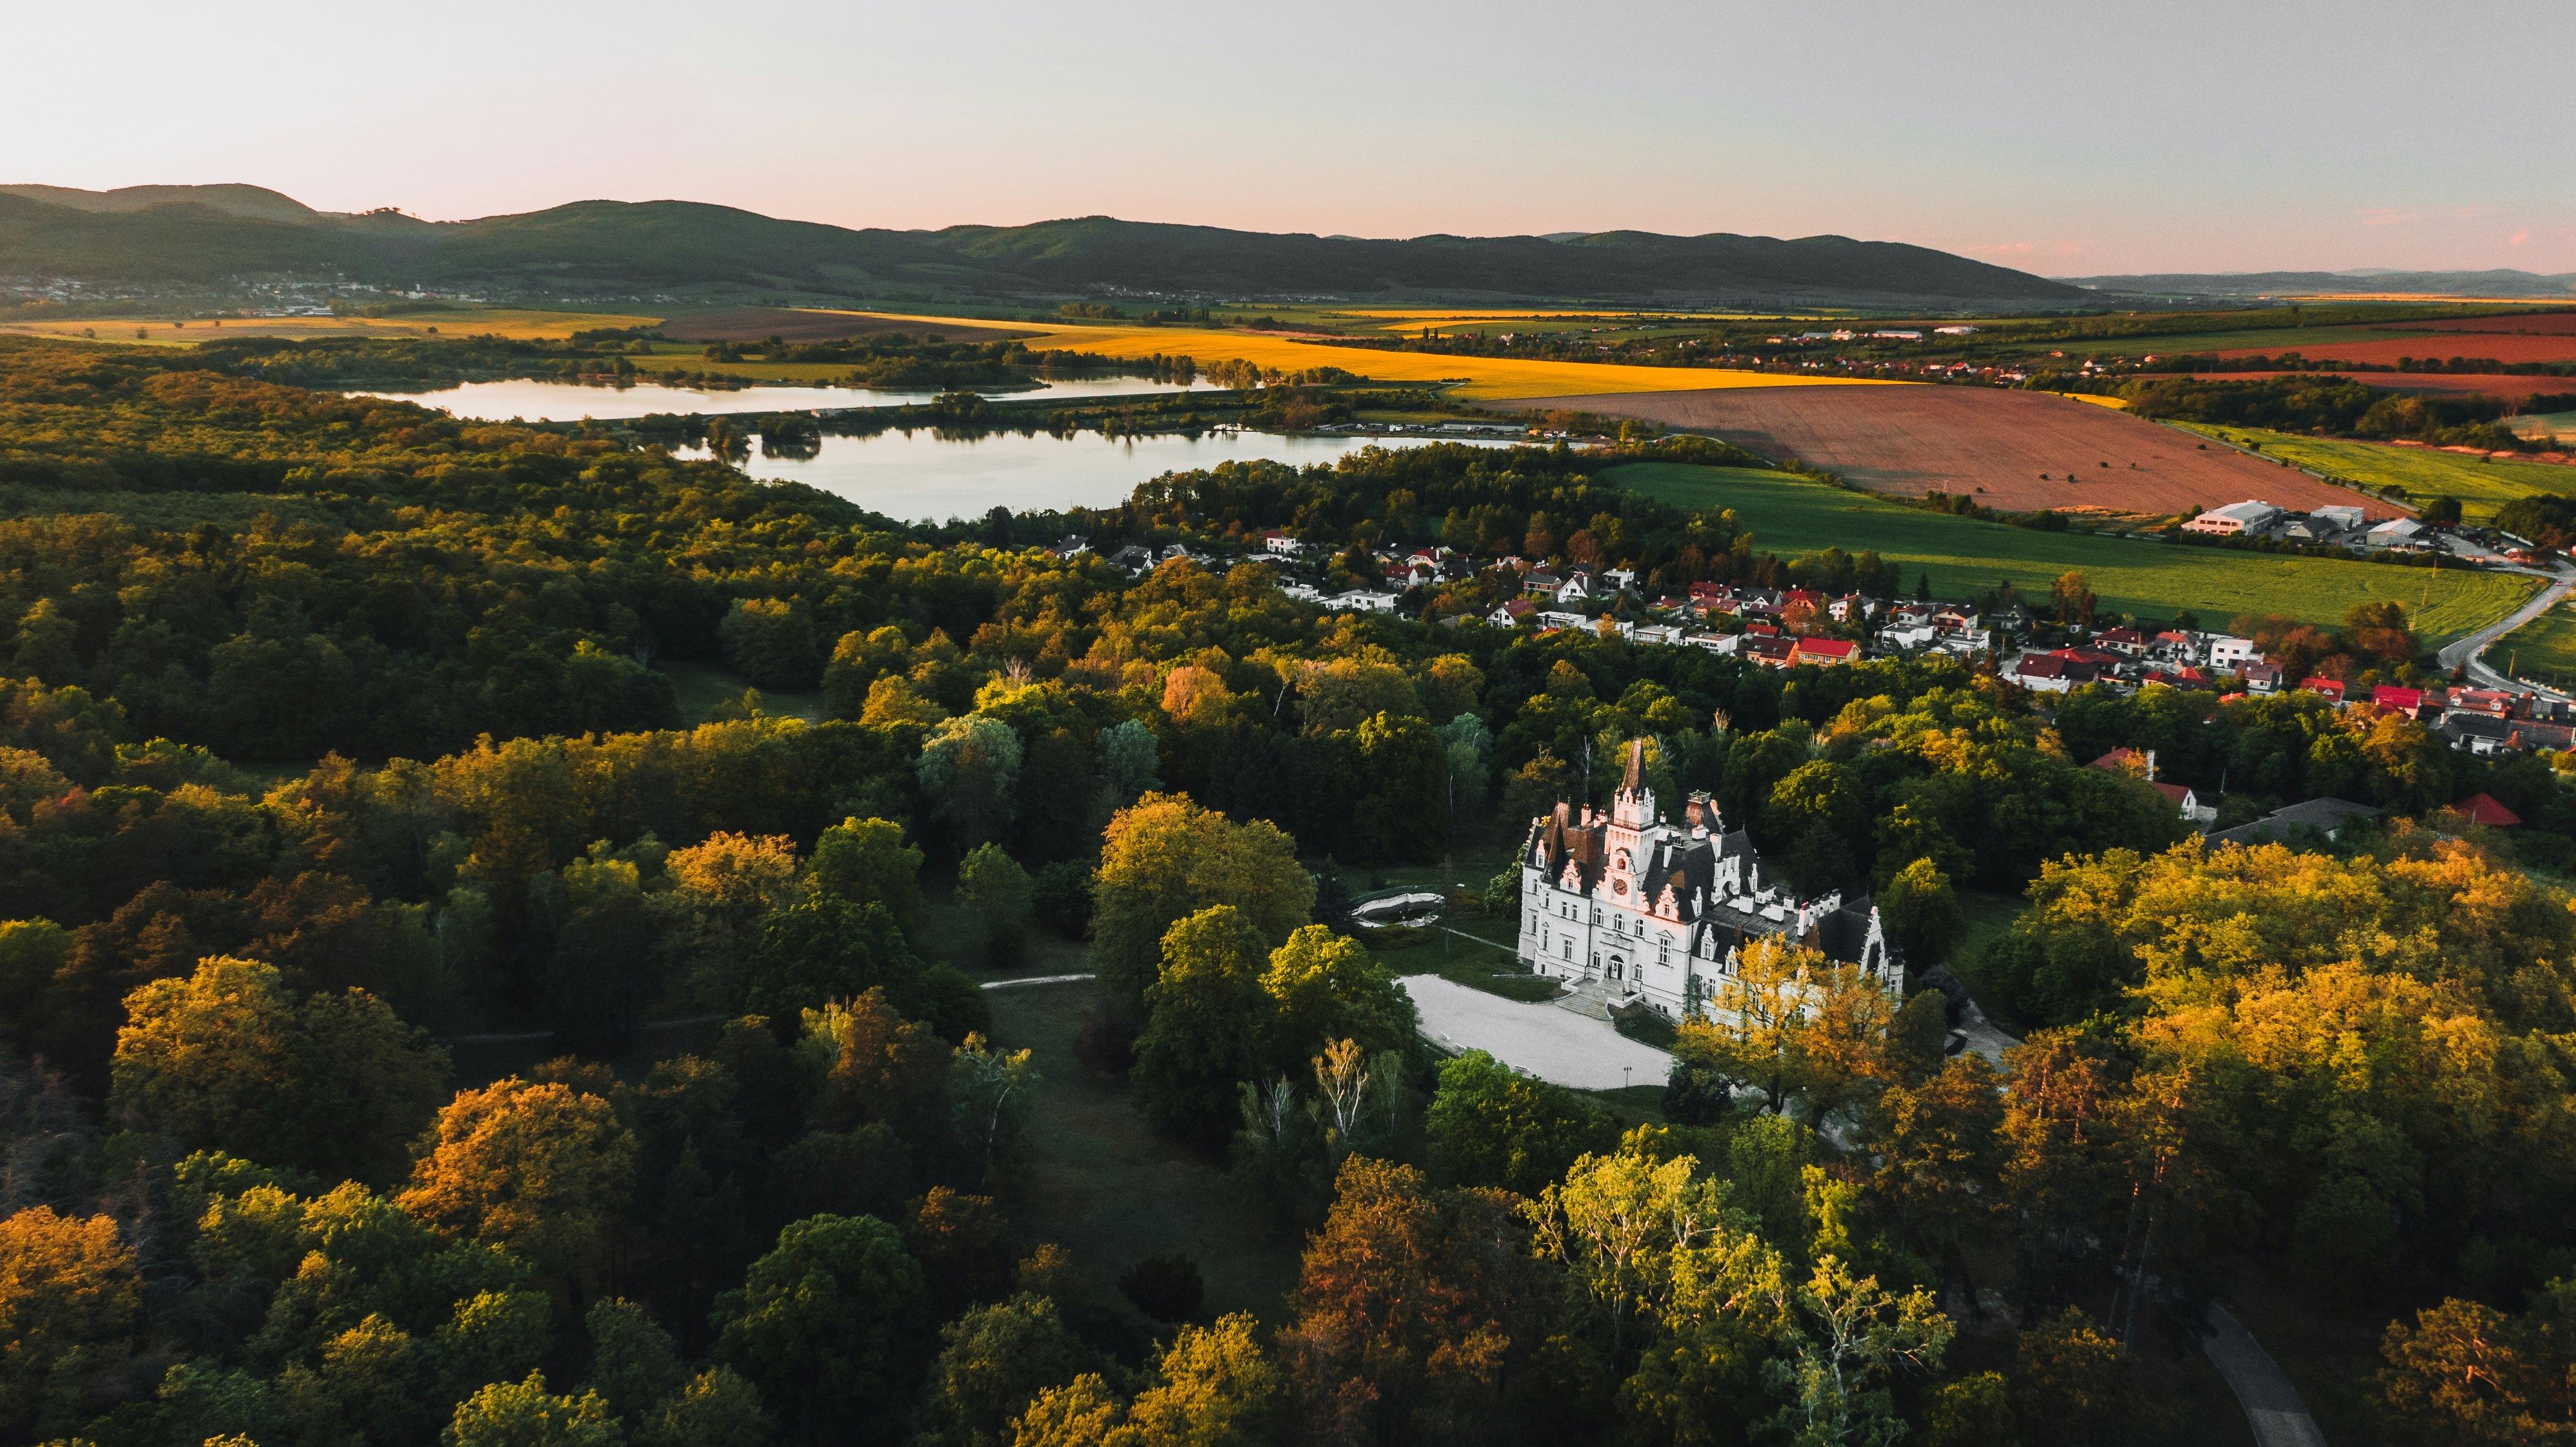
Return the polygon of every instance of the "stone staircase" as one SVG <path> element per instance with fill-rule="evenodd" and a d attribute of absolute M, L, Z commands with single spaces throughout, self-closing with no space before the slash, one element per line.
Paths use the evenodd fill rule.
<path fill-rule="evenodd" d="M 1606 1022 L 1612 1019 L 1611 1006 L 1624 1002 L 1631 997 L 1629 992 L 1615 988 L 1610 982 L 1597 978 L 1584 981 L 1553 1002 L 1559 1008 Z"/>

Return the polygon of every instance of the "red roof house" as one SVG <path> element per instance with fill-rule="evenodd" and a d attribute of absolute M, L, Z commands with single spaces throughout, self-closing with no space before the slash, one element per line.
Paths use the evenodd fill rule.
<path fill-rule="evenodd" d="M 2422 690 L 2379 685 L 2374 687 L 2371 701 L 2376 707 L 2413 714 L 2422 705 Z"/>
<path fill-rule="evenodd" d="M 2499 828 L 2515 827 L 2522 822 L 2518 816 L 2487 794 L 2482 791 L 2453 806 L 2454 810 L 2470 823 Z"/>
<path fill-rule="evenodd" d="M 2342 703 L 2346 694 L 2346 685 L 2340 680 L 2319 676 L 2304 679 L 2298 684 L 2299 689 L 2315 692 L 2333 702 Z"/>

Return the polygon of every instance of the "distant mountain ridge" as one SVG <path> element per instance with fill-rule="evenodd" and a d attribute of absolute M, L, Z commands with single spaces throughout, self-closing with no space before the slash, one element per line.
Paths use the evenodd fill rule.
<path fill-rule="evenodd" d="M 2068 284 L 2108 292 L 2168 298 L 2248 299 L 2261 297 L 2345 293 L 2391 293 L 2469 297 L 2576 296 L 2576 273 L 2547 275 L 2509 269 L 2477 271 L 2416 271 L 2364 269 L 2338 272 L 2280 272 L 2197 274 L 2150 274 L 2055 278 Z"/>
<path fill-rule="evenodd" d="M 1585 299 L 1670 305 L 1871 306 L 1952 309 L 2077 306 L 2099 299 L 2077 287 L 1919 246 L 1824 236 L 1787 240 L 1720 233 L 1684 238 L 1636 231 L 1483 238 L 1439 235 L 1390 240 L 1265 233 L 1088 217 L 1009 227 L 955 226 L 936 231 L 856 230 L 699 203 L 582 201 L 533 213 L 434 223 L 392 212 L 325 213 L 258 186 L 137 187 L 111 192 L 0 185 L 0 275 L 53 275 L 90 283 L 215 285 L 255 275 L 330 273 L 384 287 L 471 291 L 499 296 L 654 295 L 689 301 L 741 296 L 980 298 L 1007 302 L 1073 296 L 1495 300 Z"/>

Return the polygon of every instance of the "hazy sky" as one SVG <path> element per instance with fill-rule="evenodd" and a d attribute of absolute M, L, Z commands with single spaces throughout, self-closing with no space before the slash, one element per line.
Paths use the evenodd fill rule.
<path fill-rule="evenodd" d="M 102 188 L 148 182 L 254 182 L 336 211 L 392 204 L 437 219 L 531 210 L 579 198 L 694 199 L 838 224 L 919 227 L 1085 215 L 1375 236 L 1635 229 L 1903 239 L 2049 274 L 2376 267 L 2576 269 L 2576 3 L 2275 3 L 1830 3 L 1344 4 L 932 3 L 458 3 L 412 6 L 22 1 L 9 7 L 14 64 L 0 78 L 0 179 Z"/>

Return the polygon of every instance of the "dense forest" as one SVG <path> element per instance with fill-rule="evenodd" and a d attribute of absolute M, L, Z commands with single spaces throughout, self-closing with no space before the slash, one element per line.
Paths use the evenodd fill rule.
<path fill-rule="evenodd" d="M 1351 553 L 1392 543 L 1634 567 L 1665 587 L 1711 577 L 1896 579 L 1873 559 L 1770 557 L 1728 512 L 1689 514 L 1618 488 L 1600 451 L 1431 448 L 1154 478 L 1118 509 L 918 527 L 583 428 L 490 427 L 204 368 L 187 352 L 0 343 L 0 558 L 17 622 L 0 705 L 0 1439 L 113 1447 L 776 1443 L 1087 1444 L 1556 1440 L 1631 1443 L 2152 1441 L 2176 1428 L 2138 1362 L 2190 1339 L 2212 1294 L 2252 1259 L 2388 1330 L 2365 1419 L 2392 1440 L 2525 1441 L 2568 1428 L 2576 1141 L 2567 1132 L 2576 930 L 2567 895 L 2524 869 L 2570 862 L 2576 801 L 2556 758 L 2459 756 L 2411 720 L 2317 700 L 2089 690 L 2053 708 L 1953 660 L 1775 673 L 1702 651 L 1486 627 L 1492 569 L 1429 593 L 1423 619 L 1336 616 L 1290 598 L 1251 553 L 1268 527 Z M 1912 989 L 1894 1001 L 1796 947 L 1756 949 L 1729 985 L 1740 1026 L 1684 1022 L 1660 1109 L 1640 1112 L 1429 1047 L 1338 873 L 1491 849 L 1559 798 L 1603 802 L 1633 738 L 1661 799 L 1703 791 L 1801 888 L 1872 892 L 1908 953 Z M 1097 982 L 1079 1053 L 1153 1128 L 1229 1171 L 1301 1265 L 1275 1311 L 1209 1317 L 1188 1257 L 1088 1261 L 1035 1233 L 1031 1056 L 995 1038 L 985 980 L 1025 957 L 1032 932 L 1082 940 Z M 2085 763 L 2113 747 L 2145 748 L 2239 814 L 2333 793 L 2401 816 L 2324 852 L 2204 847 L 2142 781 Z M 2416 661 L 2402 615 L 2375 609 L 2280 641 L 2356 678 Z M 661 667 L 717 661 L 758 688 L 819 692 L 821 722 L 771 714 L 754 692 L 685 727 Z M 1942 1049 L 1959 981 L 2027 1039 L 1996 1067 Z M 462 1075 L 446 1044 L 477 1030 L 539 1034 L 554 1058 L 498 1078 Z M 2481 789 L 2529 821 L 2510 843 L 2439 812 Z M 1969 947 L 1969 896 L 2025 895 L 2018 922 Z M 1201 552 L 1131 577 L 1102 545 L 1179 540 Z M 1703 440 L 1640 445 L 1674 461 L 1745 461 Z M 1460 910 L 1518 910 L 1512 874 Z M 931 920 L 952 882 L 969 949 Z"/>

